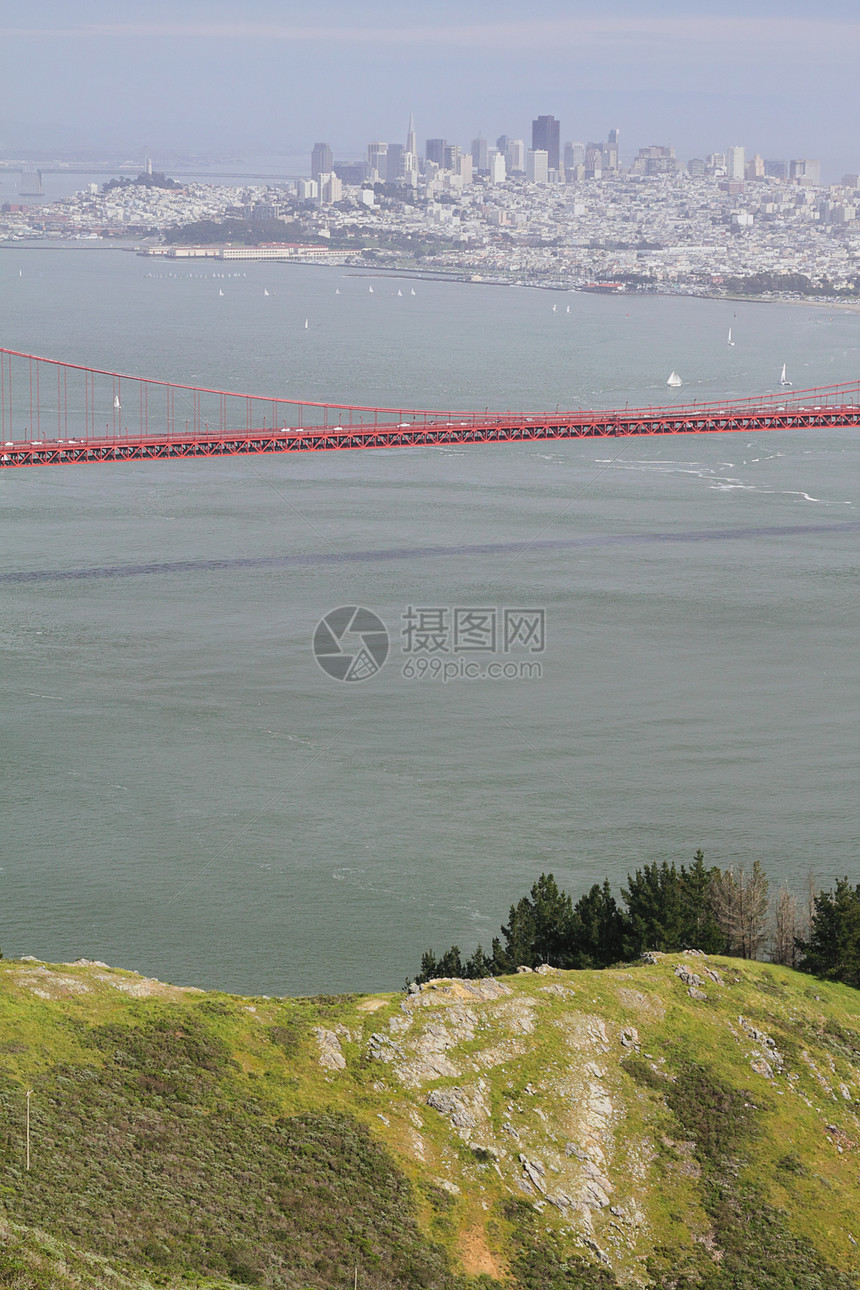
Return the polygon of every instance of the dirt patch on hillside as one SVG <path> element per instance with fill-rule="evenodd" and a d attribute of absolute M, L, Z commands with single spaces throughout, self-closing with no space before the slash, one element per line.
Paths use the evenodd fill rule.
<path fill-rule="evenodd" d="M 492 1252 L 488 1246 L 484 1229 L 480 1226 L 464 1230 L 460 1235 L 458 1245 L 458 1252 L 465 1272 L 471 1276 L 488 1275 L 499 1280 L 505 1279 L 507 1270 Z"/>

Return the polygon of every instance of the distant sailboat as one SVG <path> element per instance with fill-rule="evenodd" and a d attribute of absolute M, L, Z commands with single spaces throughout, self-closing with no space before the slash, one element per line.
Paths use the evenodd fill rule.
<path fill-rule="evenodd" d="M 415 288 L 411 288 L 410 293 L 413 296 L 417 295 L 414 289 Z"/>
<path fill-rule="evenodd" d="M 373 294 L 375 292 L 372 286 L 373 285 L 369 286 L 369 294 Z"/>
<path fill-rule="evenodd" d="M 339 295 L 340 293 L 339 288 L 337 288 L 335 292 L 335 295 Z"/>
<path fill-rule="evenodd" d="M 569 314 L 570 312 L 570 307 L 568 304 L 566 307 L 566 313 Z"/>
<path fill-rule="evenodd" d="M 678 373 L 674 370 L 673 370 L 666 382 L 668 386 L 674 388 L 681 387 L 683 383 Z"/>
<path fill-rule="evenodd" d="M 268 297 L 270 294 L 266 288 L 264 288 L 264 290 L 263 294 Z"/>
<path fill-rule="evenodd" d="M 552 312 L 556 312 L 557 310 L 557 305 L 555 304 L 553 304 L 552 308 Z"/>
<path fill-rule="evenodd" d="M 398 297 L 402 297 L 402 292 L 398 287 L 397 293 L 396 293 Z"/>
<path fill-rule="evenodd" d="M 728 346 L 734 346 L 735 343 L 732 338 L 732 331 L 731 326 L 728 331 L 727 342 Z"/>
<path fill-rule="evenodd" d="M 306 318 L 304 324 L 304 329 L 309 329 L 309 320 L 310 319 Z"/>
<path fill-rule="evenodd" d="M 113 407 L 115 411 L 121 410 L 121 402 L 118 394 L 114 396 L 113 403 Z"/>
<path fill-rule="evenodd" d="M 792 387 L 793 383 L 787 379 L 787 365 L 784 363 L 782 367 L 781 374 L 779 380 L 779 385 L 786 387 Z"/>
<path fill-rule="evenodd" d="M 219 296 L 223 297 L 225 295 L 224 294 L 223 290 L 219 287 Z"/>

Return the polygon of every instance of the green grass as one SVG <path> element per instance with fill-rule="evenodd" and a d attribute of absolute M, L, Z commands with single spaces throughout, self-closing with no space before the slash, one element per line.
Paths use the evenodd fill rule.
<path fill-rule="evenodd" d="M 388 1030 L 389 1020 L 404 1019 L 401 996 L 252 999 L 151 986 L 149 998 L 128 997 L 141 983 L 134 975 L 75 966 L 36 972 L 36 965 L 0 963 L 0 1287 L 15 1290 L 264 1286 L 277 1290 L 329 1290 L 354 1284 L 374 1290 L 476 1290 L 506 1284 L 519 1290 L 598 1290 L 634 1283 L 657 1290 L 843 1290 L 857 1286 L 858 1255 L 845 1233 L 860 1239 L 859 1108 L 838 1092 L 843 1081 L 860 1097 L 860 993 L 770 966 L 710 958 L 725 984 L 704 983 L 708 1001 L 694 1001 L 672 971 L 677 955 L 620 970 L 509 978 L 514 995 L 498 1002 L 463 1002 L 477 1020 L 475 1035 L 446 1050 L 459 1074 L 403 1085 L 393 1066 L 366 1057 L 371 1032 L 388 1033 L 406 1047 L 427 1025 L 445 1025 L 451 999 L 430 993 L 405 1036 Z M 546 1161 L 548 1181 L 580 1114 L 570 1089 L 586 1089 L 585 1063 L 595 1061 L 614 1114 L 603 1138 L 615 1211 L 635 1201 L 643 1217 L 634 1228 L 608 1208 L 593 1211 L 590 1236 L 577 1216 L 522 1196 L 518 1152 Z M 480 1079 L 489 1116 L 465 1143 L 447 1119 L 425 1103 L 431 1087 L 475 1088 Z M 756 1075 L 739 1015 L 774 1038 L 796 1080 Z M 321 1069 L 314 1027 L 340 1030 L 347 1070 Z M 536 1029 L 527 1037 L 511 1032 L 508 1004 L 532 1001 Z M 513 1037 L 523 1049 L 497 1066 L 481 1067 L 480 1053 Z M 24 1170 L 24 1092 L 32 1088 L 32 1170 Z M 603 1019 L 606 1041 L 584 1040 L 590 1017 Z M 621 1029 L 635 1025 L 640 1052 L 620 1046 Z M 574 997 L 559 998 L 545 989 L 556 982 L 571 988 Z M 512 1118 L 522 1137 L 514 1142 L 501 1127 Z"/>

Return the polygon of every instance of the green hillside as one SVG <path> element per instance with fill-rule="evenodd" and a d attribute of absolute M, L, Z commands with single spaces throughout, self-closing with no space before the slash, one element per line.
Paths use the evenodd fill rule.
<path fill-rule="evenodd" d="M 0 1286 L 24 1290 L 70 1290 L 74 1287 L 353 1287 L 405 1289 L 476 1290 L 501 1284 L 539 1290 L 616 1286 L 831 1290 L 860 1286 L 860 992 L 773 966 L 684 952 L 606 971 L 561 972 L 548 968 L 500 979 L 429 982 L 410 994 L 289 999 L 248 998 L 176 988 L 98 964 L 50 965 L 29 960 L 0 962 Z M 26 1170 L 26 1089 L 30 1096 L 30 1171 Z"/>

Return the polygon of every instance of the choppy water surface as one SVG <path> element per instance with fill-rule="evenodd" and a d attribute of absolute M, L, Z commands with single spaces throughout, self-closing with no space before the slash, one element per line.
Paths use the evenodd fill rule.
<path fill-rule="evenodd" d="M 774 879 L 857 872 L 859 437 L 850 430 L 352 453 L 225 461 L 70 467 L 0 472 L 4 846 L 1 858 L 3 951 L 50 958 L 95 957 L 181 982 L 268 993 L 398 987 L 428 945 L 487 943 L 507 910 L 543 868 L 575 892 L 607 874 L 616 884 L 645 860 L 688 859 L 699 845 L 716 864 L 763 861 Z M 118 251 L 0 250 L 3 345 L 97 366 L 256 392 L 383 404 L 512 408 L 662 403 L 672 367 L 684 377 L 683 399 L 762 392 L 786 362 L 797 387 L 857 377 L 860 318 L 820 309 L 657 298 L 619 299 L 363 276 L 340 270 L 250 264 L 228 279 L 191 265 L 172 269 Z M 545 608 L 547 636 L 540 680 L 403 679 L 408 608 Z M 331 609 L 353 603 L 375 610 L 392 634 L 391 656 L 374 678 L 354 685 L 331 680 L 312 658 L 314 626 Z"/>

